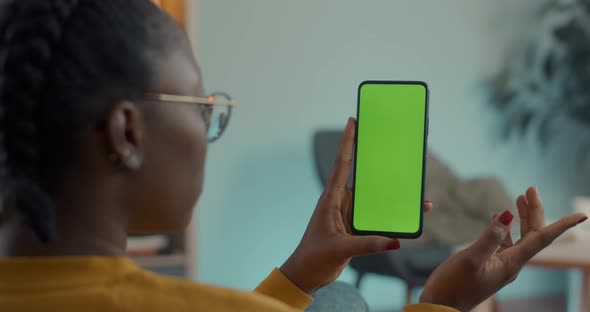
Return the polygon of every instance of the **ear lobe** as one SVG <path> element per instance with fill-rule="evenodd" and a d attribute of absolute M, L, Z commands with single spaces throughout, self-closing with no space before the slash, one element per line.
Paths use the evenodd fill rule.
<path fill-rule="evenodd" d="M 140 169 L 143 163 L 143 138 L 144 130 L 143 117 L 140 110 L 135 103 L 128 101 L 122 101 L 116 103 L 111 109 L 107 117 L 106 124 L 107 150 L 115 156 L 109 158 L 119 160 L 120 164 L 131 170 L 136 170 Z"/>

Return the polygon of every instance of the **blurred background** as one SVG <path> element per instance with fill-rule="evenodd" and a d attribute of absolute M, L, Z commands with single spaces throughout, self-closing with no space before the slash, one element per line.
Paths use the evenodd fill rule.
<path fill-rule="evenodd" d="M 280 266 L 297 245 L 323 187 L 318 175 L 314 147 L 314 134 L 320 130 L 342 130 L 349 116 L 355 116 L 357 85 L 364 80 L 424 80 L 430 85 L 430 126 L 429 149 L 459 179 L 467 181 L 491 180 L 509 201 L 501 207 L 491 207 L 487 219 L 495 211 L 515 208 L 511 201 L 530 185 L 537 185 L 544 197 L 547 219 L 551 220 L 572 212 L 572 201 L 588 192 L 586 151 L 588 146 L 590 111 L 584 83 L 590 76 L 588 61 L 589 1 L 433 0 L 310 0 L 288 1 L 254 0 L 190 0 L 182 8 L 186 15 L 186 26 L 202 68 L 207 92 L 226 91 L 238 102 L 226 133 L 220 141 L 210 145 L 204 196 L 199 203 L 191 242 L 196 250 L 194 277 L 203 282 L 251 290 L 275 267 Z M 539 307 L 553 307 L 548 311 L 578 311 L 584 275 L 579 273 L 580 267 L 542 263 L 525 269 L 516 281 L 498 294 L 496 310 L 505 311 L 541 311 Z M 406 286 L 403 280 L 381 274 L 367 274 L 361 285 L 361 291 L 374 311 L 398 311 L 405 302 Z M 355 283 L 355 270 L 346 269 L 340 280 Z M 446 217 L 440 212 L 430 217 L 427 226 L 437 227 L 437 219 Z M 489 205 L 489 196 L 474 201 L 472 206 Z M 444 182 L 428 188 L 445 188 Z M 413 293 L 413 302 L 418 299 L 419 289 Z"/>

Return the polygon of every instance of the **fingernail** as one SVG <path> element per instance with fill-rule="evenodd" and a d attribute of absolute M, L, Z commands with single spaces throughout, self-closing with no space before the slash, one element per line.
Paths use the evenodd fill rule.
<path fill-rule="evenodd" d="M 514 217 L 514 216 L 510 211 L 506 210 L 500 215 L 499 220 L 503 225 L 508 226 L 512 221 Z"/>
<path fill-rule="evenodd" d="M 535 189 L 537 193 L 539 193 L 539 189 L 538 186 L 534 186 L 534 190 Z"/>
<path fill-rule="evenodd" d="M 428 200 L 424 201 L 429 204 L 432 204 L 432 201 Z"/>
<path fill-rule="evenodd" d="M 588 217 L 584 217 L 580 219 L 577 224 L 578 224 L 582 223 L 588 219 Z"/>
<path fill-rule="evenodd" d="M 386 250 L 396 250 L 400 248 L 400 242 L 396 240 L 397 241 L 393 241 L 389 242 L 386 248 L 388 249 Z"/>

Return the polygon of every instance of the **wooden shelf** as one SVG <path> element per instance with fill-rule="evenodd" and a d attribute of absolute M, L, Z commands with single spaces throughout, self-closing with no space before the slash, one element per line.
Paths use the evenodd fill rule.
<path fill-rule="evenodd" d="M 187 266 L 191 266 L 187 262 L 187 257 L 183 254 L 172 254 L 170 255 L 165 255 L 143 256 L 131 257 L 132 260 L 136 262 L 140 266 L 146 268 L 161 268 L 170 267 Z"/>

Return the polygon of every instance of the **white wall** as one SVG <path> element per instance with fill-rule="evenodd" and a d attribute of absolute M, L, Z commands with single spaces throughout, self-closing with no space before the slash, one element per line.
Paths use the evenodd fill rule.
<path fill-rule="evenodd" d="M 514 196 L 530 184 L 538 184 L 545 197 L 549 216 L 556 217 L 568 210 L 569 193 L 560 187 L 560 180 L 546 173 L 534 146 L 496 145 L 491 143 L 488 124 L 493 121 L 482 102 L 480 82 L 501 64 L 506 40 L 516 31 L 515 24 L 521 21 L 519 15 L 537 1 L 433 0 L 362 1 L 344 0 L 309 0 L 287 1 L 257 0 L 200 0 L 198 51 L 207 89 L 211 91 L 222 90 L 230 92 L 239 103 L 226 136 L 210 147 L 205 192 L 198 209 L 199 278 L 206 282 L 241 288 L 254 288 L 272 268 L 281 264 L 295 247 L 313 210 L 321 189 L 314 169 L 312 153 L 312 136 L 315 128 L 343 128 L 347 117 L 355 114 L 356 87 L 360 81 L 368 79 L 414 79 L 427 81 L 431 88 L 431 116 L 430 147 L 444 158 L 463 176 L 492 175 L 501 177 Z M 529 270 L 502 294 L 503 298 L 563 292 L 565 280 L 561 274 Z M 363 291 L 373 307 L 386 308 L 402 305 L 403 286 L 393 280 L 375 277 L 368 281 Z M 353 275 L 346 270 L 342 279 L 351 280 Z"/>

